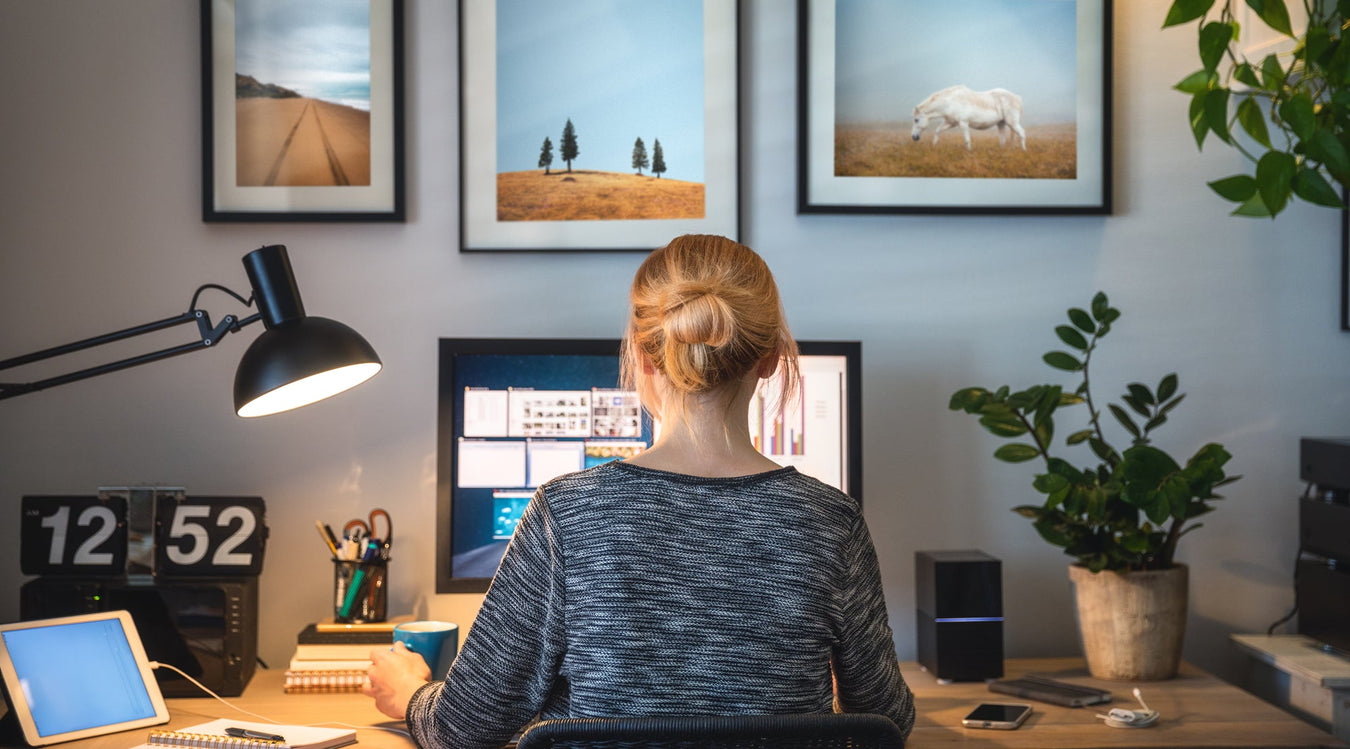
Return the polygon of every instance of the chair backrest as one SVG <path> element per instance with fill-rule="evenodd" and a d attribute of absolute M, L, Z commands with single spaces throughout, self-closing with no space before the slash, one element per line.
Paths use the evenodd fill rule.
<path fill-rule="evenodd" d="M 542 721 L 527 729 L 518 741 L 518 749 L 634 749 L 638 748 L 685 749 L 903 749 L 903 737 L 895 723 L 882 715 L 850 713 L 846 714 L 820 714 L 559 719 Z"/>

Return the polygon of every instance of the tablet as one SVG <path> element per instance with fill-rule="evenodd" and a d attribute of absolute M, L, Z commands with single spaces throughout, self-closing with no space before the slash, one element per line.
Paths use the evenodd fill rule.
<path fill-rule="evenodd" d="M 130 614 L 123 610 L 67 617 L 0 624 L 0 677 L 27 744 L 39 746 L 166 723 L 170 717 Z"/>

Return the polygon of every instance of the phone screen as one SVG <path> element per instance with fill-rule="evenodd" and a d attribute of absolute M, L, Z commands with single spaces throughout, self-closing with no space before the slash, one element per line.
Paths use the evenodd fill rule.
<path fill-rule="evenodd" d="M 965 720 L 978 721 L 1001 722 L 1017 722 L 1022 714 L 1029 709 L 1024 706 L 986 703 L 979 705 L 967 716 Z"/>

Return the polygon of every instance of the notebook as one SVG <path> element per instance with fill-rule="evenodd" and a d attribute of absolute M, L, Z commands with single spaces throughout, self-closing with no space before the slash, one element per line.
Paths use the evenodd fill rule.
<path fill-rule="evenodd" d="M 26 742 L 34 747 L 166 723 L 170 717 L 130 614 L 122 610 L 68 617 L 0 624 L 0 677 Z"/>
<path fill-rule="evenodd" d="M 329 749 L 357 742 L 355 729 L 284 725 L 240 721 L 232 719 L 220 719 L 175 731 L 151 730 L 146 742 L 135 749 L 162 747 L 190 747 L 194 749 Z M 246 729 L 259 734 L 283 737 L 280 741 L 263 738 L 237 738 L 225 733 L 229 727 Z"/>

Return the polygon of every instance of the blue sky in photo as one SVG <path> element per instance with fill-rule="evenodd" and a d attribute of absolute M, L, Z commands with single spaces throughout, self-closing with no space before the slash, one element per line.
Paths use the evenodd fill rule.
<path fill-rule="evenodd" d="M 836 121 L 842 123 L 912 122 L 913 108 L 935 91 L 960 83 L 978 91 L 1001 87 L 1023 97 L 1023 124 L 1034 125 L 1074 122 L 1076 109 L 1076 0 L 838 0 L 836 14 Z"/>
<path fill-rule="evenodd" d="M 237 0 L 235 27 L 236 72 L 299 92 L 303 95 L 343 104 L 368 111 L 370 107 L 370 1 L 364 0 Z"/>
<path fill-rule="evenodd" d="M 569 117 L 577 134 L 579 155 L 572 165 L 573 170 L 629 172 L 635 139 L 642 138 L 650 159 L 655 140 L 660 141 L 668 170 L 662 177 L 703 183 L 704 179 L 704 99 L 703 0 L 646 0 L 636 3 L 613 0 L 497 0 L 497 172 L 536 170 L 544 138 L 552 141 L 554 172 L 568 167 L 560 158 L 561 134 Z"/>

